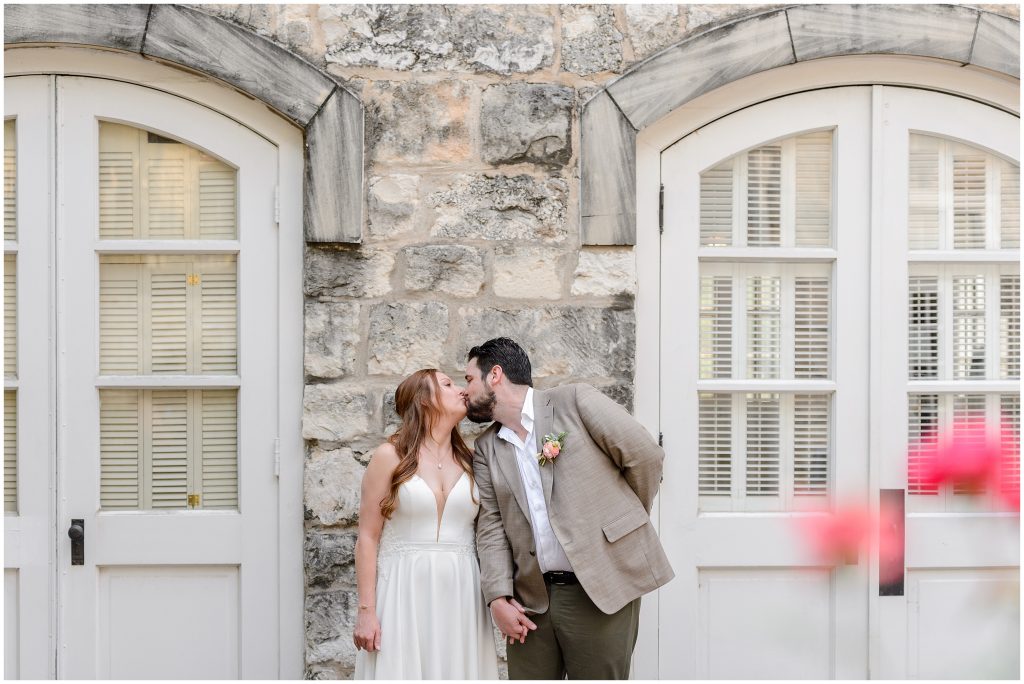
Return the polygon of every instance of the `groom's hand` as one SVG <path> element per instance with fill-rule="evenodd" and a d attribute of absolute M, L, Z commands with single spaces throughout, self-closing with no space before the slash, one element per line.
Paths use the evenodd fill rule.
<path fill-rule="evenodd" d="M 504 637 L 508 638 L 510 643 L 517 640 L 524 644 L 528 632 L 536 629 L 536 625 L 526 616 L 525 610 L 516 600 L 503 597 L 491 602 L 490 609 L 493 620 Z"/>

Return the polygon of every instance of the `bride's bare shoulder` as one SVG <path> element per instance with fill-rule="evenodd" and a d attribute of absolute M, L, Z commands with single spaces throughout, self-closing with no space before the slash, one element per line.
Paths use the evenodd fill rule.
<path fill-rule="evenodd" d="M 400 459 L 394 446 L 389 442 L 384 442 L 377 447 L 373 452 L 368 467 L 392 470 L 399 464 Z"/>

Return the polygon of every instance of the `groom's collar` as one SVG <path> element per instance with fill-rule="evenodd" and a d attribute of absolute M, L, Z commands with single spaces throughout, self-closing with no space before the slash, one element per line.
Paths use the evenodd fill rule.
<path fill-rule="evenodd" d="M 521 413 L 521 423 L 528 433 L 533 432 L 534 422 L 534 391 L 532 387 L 529 387 L 525 396 Z M 498 436 L 504 440 L 512 442 L 514 437 L 515 441 L 519 441 L 517 436 L 514 431 L 503 425 L 498 432 Z"/>

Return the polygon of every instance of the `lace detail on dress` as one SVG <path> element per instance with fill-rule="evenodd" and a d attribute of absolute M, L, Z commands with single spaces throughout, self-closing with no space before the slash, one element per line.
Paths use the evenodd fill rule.
<path fill-rule="evenodd" d="M 385 539 L 383 534 L 378 549 L 378 558 L 382 558 L 413 553 L 434 551 L 452 553 L 476 557 L 476 543 L 436 542 L 416 542 L 394 539 Z"/>

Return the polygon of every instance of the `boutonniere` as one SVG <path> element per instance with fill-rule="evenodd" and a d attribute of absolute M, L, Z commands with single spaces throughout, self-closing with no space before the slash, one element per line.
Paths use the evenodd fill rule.
<path fill-rule="evenodd" d="M 553 461 L 562 451 L 567 433 L 563 431 L 556 435 L 552 434 L 544 435 L 542 450 L 536 456 L 540 466 L 546 465 L 549 461 Z"/>

